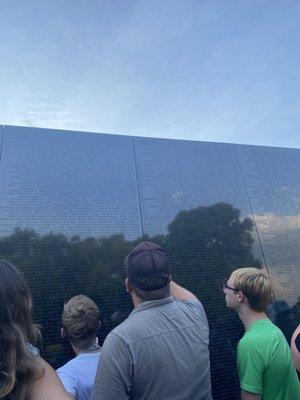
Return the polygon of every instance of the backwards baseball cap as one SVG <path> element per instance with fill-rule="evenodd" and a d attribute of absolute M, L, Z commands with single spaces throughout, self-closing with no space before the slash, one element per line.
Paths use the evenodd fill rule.
<path fill-rule="evenodd" d="M 158 290 L 166 286 L 171 280 L 170 268 L 165 253 L 161 247 L 149 241 L 144 241 L 135 247 L 127 256 L 124 262 L 126 275 L 129 281 L 137 288 L 143 291 Z M 160 278 L 162 279 L 155 279 Z"/>

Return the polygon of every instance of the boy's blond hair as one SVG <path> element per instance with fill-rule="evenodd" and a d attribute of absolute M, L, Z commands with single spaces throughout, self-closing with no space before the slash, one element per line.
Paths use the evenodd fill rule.
<path fill-rule="evenodd" d="M 80 349 L 81 349 L 88 345 L 92 339 L 96 337 L 100 322 L 100 313 L 99 309 L 93 300 L 84 295 L 78 295 L 73 297 L 67 302 L 64 305 L 62 316 L 62 325 L 66 335 L 72 344 Z"/>
<path fill-rule="evenodd" d="M 241 291 L 247 298 L 249 303 L 249 307 L 253 310 L 259 312 L 263 312 L 266 310 L 267 306 L 271 299 L 272 295 L 272 286 L 271 281 L 265 269 L 252 268 L 248 267 L 249 268 L 240 268 L 234 271 L 231 275 L 235 289 Z"/>

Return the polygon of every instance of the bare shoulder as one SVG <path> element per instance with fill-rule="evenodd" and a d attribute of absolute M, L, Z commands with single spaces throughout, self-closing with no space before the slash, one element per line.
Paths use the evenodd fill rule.
<path fill-rule="evenodd" d="M 37 357 L 36 360 L 39 368 L 41 372 L 39 378 L 34 381 L 30 386 L 28 392 L 28 400 L 54 400 L 52 399 L 61 400 L 70 400 L 72 399 L 65 390 L 59 378 L 54 370 L 46 361 L 39 357 Z"/>

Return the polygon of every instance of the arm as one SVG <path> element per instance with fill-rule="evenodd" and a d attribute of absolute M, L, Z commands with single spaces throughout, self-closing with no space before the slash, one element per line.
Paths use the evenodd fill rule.
<path fill-rule="evenodd" d="M 33 382 L 29 387 L 28 394 L 28 398 L 31 400 L 71 400 L 75 398 L 69 396 L 65 390 L 53 368 L 45 361 L 41 358 L 37 356 L 37 361 L 39 365 L 41 370 L 44 371 L 43 375 Z"/>
<path fill-rule="evenodd" d="M 300 370 L 300 353 L 298 350 L 295 341 L 299 334 L 300 336 L 300 325 L 298 325 L 298 326 L 294 332 L 291 341 L 291 347 L 293 363 L 295 367 L 299 372 Z"/>
<path fill-rule="evenodd" d="M 241 400 L 261 400 L 261 395 L 252 393 L 242 390 L 241 391 Z"/>
<path fill-rule="evenodd" d="M 186 300 L 199 301 L 195 295 L 186 289 L 180 286 L 173 281 L 171 281 L 170 286 L 170 290 L 171 294 L 175 299 L 180 300 Z"/>

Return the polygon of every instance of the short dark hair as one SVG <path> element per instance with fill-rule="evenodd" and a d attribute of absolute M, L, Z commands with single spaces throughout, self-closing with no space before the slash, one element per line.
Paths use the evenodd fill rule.
<path fill-rule="evenodd" d="M 100 313 L 99 309 L 93 300 L 84 295 L 78 295 L 73 297 L 67 302 L 65 303 L 62 315 L 62 325 L 66 335 L 72 344 L 77 348 L 81 349 L 89 345 L 92 339 L 96 337 L 99 327 L 100 317 Z"/>

